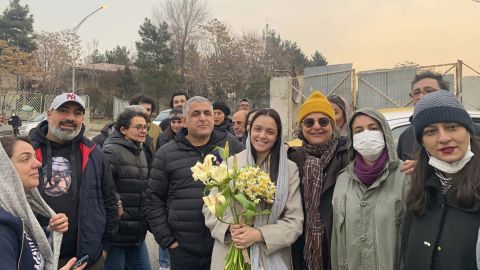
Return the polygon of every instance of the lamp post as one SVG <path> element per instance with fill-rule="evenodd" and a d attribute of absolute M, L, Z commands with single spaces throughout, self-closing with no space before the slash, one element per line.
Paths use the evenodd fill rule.
<path fill-rule="evenodd" d="M 101 5 L 101 6 L 89 14 L 80 21 L 72 30 L 73 33 L 76 34 L 81 25 L 90 17 L 97 12 L 103 9 L 107 8 L 107 5 Z M 72 56 L 72 93 L 76 92 L 75 91 L 75 59 L 73 55 Z"/>

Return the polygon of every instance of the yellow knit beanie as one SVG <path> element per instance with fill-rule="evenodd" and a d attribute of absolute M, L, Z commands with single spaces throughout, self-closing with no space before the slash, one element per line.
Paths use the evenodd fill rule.
<path fill-rule="evenodd" d="M 320 91 L 316 90 L 317 91 L 313 91 L 306 101 L 302 104 L 297 115 L 297 120 L 299 124 L 305 117 L 311 113 L 318 112 L 323 114 L 327 116 L 331 120 L 334 125 L 335 123 L 335 114 L 330 102 L 328 100 Z"/>

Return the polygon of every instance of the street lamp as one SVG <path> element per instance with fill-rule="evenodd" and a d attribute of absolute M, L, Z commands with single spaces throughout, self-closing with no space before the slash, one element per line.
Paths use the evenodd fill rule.
<path fill-rule="evenodd" d="M 89 14 L 80 21 L 72 30 L 73 33 L 76 34 L 81 25 L 91 16 L 97 12 L 103 9 L 107 8 L 107 5 L 101 5 L 101 6 Z M 74 59 L 72 54 L 72 93 L 76 92 L 75 91 L 75 57 Z"/>

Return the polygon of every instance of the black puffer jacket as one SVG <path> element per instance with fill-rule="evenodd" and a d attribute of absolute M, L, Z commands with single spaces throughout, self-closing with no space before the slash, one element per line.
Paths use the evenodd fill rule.
<path fill-rule="evenodd" d="M 111 241 L 113 245 L 122 246 L 127 246 L 138 245 L 144 241 L 147 229 L 147 224 L 145 214 L 145 197 L 148 179 L 148 166 L 147 161 L 143 147 L 125 139 L 119 132 L 115 130 L 110 135 L 104 142 L 103 150 L 110 164 L 115 186 L 116 197 L 122 201 L 124 213 L 119 222 L 119 231 L 113 235 Z"/>
<path fill-rule="evenodd" d="M 213 248 L 213 240 L 210 235 L 210 231 L 205 225 L 204 217 L 202 213 L 204 186 L 201 182 L 193 180 L 191 168 L 198 161 L 202 161 L 206 154 L 213 153 L 216 146 L 224 147 L 228 139 L 231 154 L 238 153 L 244 149 L 243 145 L 236 139 L 228 136 L 226 132 L 214 130 L 207 147 L 203 153 L 186 139 L 186 128 L 176 134 L 175 140 L 171 141 L 162 147 L 156 154 L 153 164 L 148 185 L 146 206 L 148 221 L 152 232 L 157 242 L 162 247 L 167 247 L 176 241 L 188 252 L 201 256 L 210 256 Z"/>

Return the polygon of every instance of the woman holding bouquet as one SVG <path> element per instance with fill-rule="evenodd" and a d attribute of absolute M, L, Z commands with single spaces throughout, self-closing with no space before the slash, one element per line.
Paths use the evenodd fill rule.
<path fill-rule="evenodd" d="M 273 204 L 260 203 L 261 209 L 269 209 L 271 214 L 255 216 L 253 224 L 235 224 L 231 225 L 221 222 L 204 206 L 204 213 L 207 227 L 210 228 L 212 236 L 215 240 L 212 256 L 211 269 L 224 269 L 229 246 L 232 240 L 237 248 L 250 250 L 251 269 L 293 269 L 290 247 L 302 232 L 303 220 L 303 213 L 299 188 L 298 168 L 294 163 L 288 160 L 283 144 L 281 119 L 274 109 L 261 109 L 255 113 L 249 132 L 250 136 L 247 140 L 247 149 L 239 153 L 236 157 L 239 168 L 250 165 L 257 165 L 269 174 L 276 187 L 276 192 Z M 233 157 L 228 160 L 229 167 L 233 164 Z M 232 222 L 227 215 L 225 221 Z"/>

